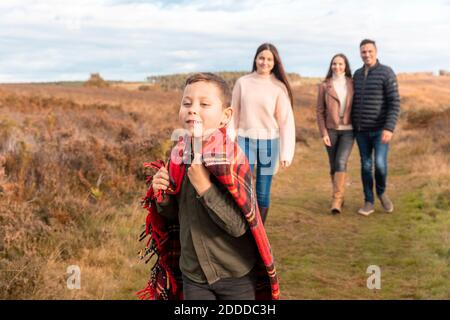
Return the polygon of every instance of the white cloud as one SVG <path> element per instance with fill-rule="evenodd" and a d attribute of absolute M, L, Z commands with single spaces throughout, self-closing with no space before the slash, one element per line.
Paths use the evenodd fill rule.
<path fill-rule="evenodd" d="M 175 66 L 175 70 L 180 70 L 175 72 L 185 73 L 183 72 L 190 72 L 196 70 L 198 67 L 198 65 L 194 63 L 176 63 Z"/>
<path fill-rule="evenodd" d="M 450 15 L 450 6 L 448 0 L 421 1 L 407 0 L 370 0 L 363 2 L 355 0 L 340 1 L 334 0 L 310 1 L 245 0 L 239 1 L 212 0 L 174 1 L 112 0 L 45 1 L 18 0 L 0 3 L 0 81 L 59 80 L 62 74 L 70 78 L 95 71 L 101 72 L 106 78 L 130 80 L 143 80 L 146 75 L 190 71 L 249 70 L 255 49 L 262 42 L 270 41 L 277 45 L 288 70 L 306 75 L 324 75 L 332 54 L 342 51 L 348 55 L 354 69 L 361 64 L 358 54 L 359 40 L 369 37 L 378 41 L 381 61 L 391 65 L 397 71 L 450 69 L 450 25 L 447 20 Z"/>
<path fill-rule="evenodd" d="M 196 59 L 202 56 L 200 52 L 197 50 L 173 50 L 175 51 L 168 52 L 168 55 L 179 59 L 184 60 Z"/>

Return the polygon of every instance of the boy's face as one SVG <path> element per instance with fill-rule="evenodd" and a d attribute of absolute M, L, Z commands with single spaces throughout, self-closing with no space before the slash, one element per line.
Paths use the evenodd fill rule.
<path fill-rule="evenodd" d="M 179 119 L 184 129 L 189 130 L 192 135 L 196 137 L 206 136 L 214 130 L 225 125 L 231 118 L 232 111 L 230 107 L 224 109 L 221 97 L 221 93 L 218 87 L 213 83 L 203 81 L 199 81 L 188 85 L 185 87 L 180 109 L 179 114 Z"/>

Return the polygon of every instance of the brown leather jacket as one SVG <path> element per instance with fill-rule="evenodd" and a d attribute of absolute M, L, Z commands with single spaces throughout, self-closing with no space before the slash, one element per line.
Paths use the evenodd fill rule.
<path fill-rule="evenodd" d="M 328 135 L 327 129 L 337 129 L 340 124 L 347 125 L 351 124 L 351 110 L 353 98 L 353 82 L 351 78 L 346 78 L 347 82 L 347 95 L 345 111 L 342 121 L 340 122 L 339 112 L 340 104 L 338 96 L 332 84 L 332 79 L 327 79 L 319 85 L 317 103 L 317 120 L 320 132 L 322 136 Z"/>

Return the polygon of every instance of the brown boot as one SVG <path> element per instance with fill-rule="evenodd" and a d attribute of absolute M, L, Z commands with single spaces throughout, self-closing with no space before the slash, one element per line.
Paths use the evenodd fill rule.
<path fill-rule="evenodd" d="M 341 213 L 344 200 L 345 185 L 346 177 L 346 172 L 336 172 L 334 176 L 334 191 L 332 204 L 331 209 L 331 213 L 336 214 Z"/>
<path fill-rule="evenodd" d="M 265 223 L 265 221 L 267 217 L 269 208 L 267 208 L 261 207 L 260 209 L 259 207 L 261 218 L 264 225 Z"/>
<path fill-rule="evenodd" d="M 333 202 L 335 191 L 334 173 L 332 174 L 330 174 L 330 175 L 332 190 L 331 198 L 332 200 L 330 204 L 331 209 L 332 208 Z"/>

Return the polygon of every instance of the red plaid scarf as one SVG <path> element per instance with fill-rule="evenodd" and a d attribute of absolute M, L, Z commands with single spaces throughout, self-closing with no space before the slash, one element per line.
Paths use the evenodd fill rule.
<path fill-rule="evenodd" d="M 260 215 L 255 196 L 251 170 L 245 155 L 236 143 L 230 140 L 224 128 L 218 130 L 205 141 L 202 146 L 202 156 L 205 167 L 226 187 L 241 210 L 248 222 L 260 255 L 260 259 L 256 268 L 257 277 L 256 292 L 256 300 L 279 300 L 279 285 L 270 246 Z M 149 187 L 146 195 L 143 200 L 143 206 L 148 211 L 145 230 L 141 235 L 141 241 L 149 235 L 150 237 L 145 248 L 141 253 L 141 259 L 146 258 L 147 263 L 153 255 L 157 254 L 157 260 L 152 269 L 151 277 L 146 288 L 136 293 L 140 299 L 164 300 L 171 299 L 183 299 L 181 273 L 179 266 L 180 249 L 179 236 L 179 222 L 171 222 L 157 213 L 156 203 L 162 200 L 163 195 L 161 191 L 154 193 L 151 183 L 153 176 L 148 176 L 147 181 Z M 190 157 L 190 139 L 186 136 L 181 138 L 172 150 L 168 168 L 170 179 L 170 186 L 164 193 L 171 195 L 177 194 L 180 190 L 185 171 L 186 156 Z M 162 159 L 143 166 L 158 169 L 165 165 Z"/>

